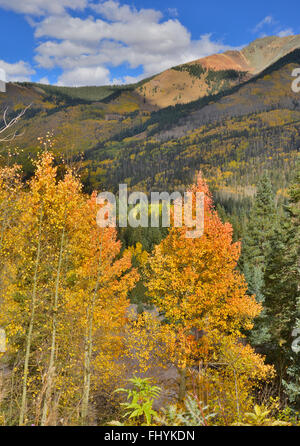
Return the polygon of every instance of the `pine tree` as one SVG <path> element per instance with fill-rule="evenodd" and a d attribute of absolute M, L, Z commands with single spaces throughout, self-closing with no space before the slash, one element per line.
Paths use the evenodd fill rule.
<path fill-rule="evenodd" d="M 280 224 L 274 234 L 271 244 L 271 250 L 264 277 L 264 288 L 266 316 L 271 338 L 267 353 L 268 360 L 274 362 L 277 370 L 280 389 L 283 383 L 290 402 L 300 404 L 299 359 L 292 349 L 293 331 L 299 324 L 300 270 L 300 166 L 299 163 L 294 182 L 289 191 L 289 203 Z"/>
<path fill-rule="evenodd" d="M 248 283 L 250 294 L 255 294 L 260 301 L 264 300 L 261 292 L 262 278 L 266 265 L 266 261 L 270 248 L 270 239 L 274 229 L 274 225 L 276 218 L 276 212 L 274 195 L 269 177 L 266 173 L 259 182 L 254 202 L 245 231 L 242 250 L 242 260 L 244 272 Z"/>
<path fill-rule="evenodd" d="M 241 264 L 244 275 L 248 284 L 248 291 L 250 295 L 254 294 L 258 302 L 263 304 L 264 300 L 263 290 L 264 284 L 264 274 L 270 250 L 270 244 L 276 226 L 277 216 L 274 195 L 269 177 L 266 173 L 261 179 L 258 185 L 257 192 L 249 218 L 248 224 L 246 226 L 243 240 Z M 265 312 L 263 311 L 255 323 L 255 327 L 250 336 L 252 344 L 257 345 L 262 345 L 269 339 L 268 328 L 266 322 Z"/>

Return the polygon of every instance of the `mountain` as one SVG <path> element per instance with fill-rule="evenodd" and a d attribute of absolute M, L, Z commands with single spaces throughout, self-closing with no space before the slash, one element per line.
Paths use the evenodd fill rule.
<path fill-rule="evenodd" d="M 76 161 L 83 152 L 83 159 L 80 163 L 83 181 L 88 191 L 101 188 L 117 189 L 119 183 L 126 182 L 131 189 L 156 190 L 184 189 L 191 182 L 196 171 L 202 169 L 211 187 L 222 200 L 240 197 L 251 197 L 260 174 L 267 169 L 277 190 L 283 197 L 293 169 L 300 145 L 300 95 L 293 92 L 291 88 L 293 70 L 300 67 L 300 48 L 300 35 L 282 38 L 272 37 L 257 40 L 242 50 L 216 55 L 171 69 L 164 73 L 135 85 L 123 86 L 69 88 L 27 83 L 20 84 L 14 83 L 8 84 L 6 94 L 0 95 L 1 109 L 9 107 L 11 118 L 26 105 L 32 103 L 31 108 L 17 126 L 22 135 L 10 144 L 12 149 L 17 145 L 19 149 L 18 161 L 23 164 L 28 178 L 33 170 L 30 159 L 38 150 L 37 138 L 49 131 L 54 133 L 54 151 Z M 196 85 L 196 73 L 200 76 L 198 80 L 206 86 L 197 99 L 162 108 L 144 93 L 155 80 L 163 78 L 169 74 L 187 78 Z M 181 86 L 182 95 L 190 95 L 192 90 L 183 82 Z M 6 153 L 9 146 L 2 144 L 2 153 Z"/>
<path fill-rule="evenodd" d="M 294 69 L 300 66 L 300 48 L 280 59 L 265 70 L 244 83 L 224 92 L 203 98 L 188 104 L 169 107 L 152 113 L 150 118 L 143 125 L 127 131 L 104 144 L 99 144 L 86 154 L 91 173 L 97 165 L 98 174 L 102 166 L 107 166 L 98 178 L 112 187 L 116 184 L 126 181 L 133 189 L 162 190 L 182 189 L 191 182 L 196 171 L 202 170 L 214 190 L 222 191 L 226 194 L 240 194 L 247 196 L 253 194 L 253 188 L 261 174 L 268 170 L 276 189 L 284 196 L 286 188 L 292 174 L 300 145 L 300 94 L 293 93 L 291 85 L 294 78 L 290 75 Z"/>
<path fill-rule="evenodd" d="M 180 103 L 187 103 L 198 99 L 204 96 L 216 93 L 238 84 L 250 78 L 295 49 L 300 47 L 300 35 L 295 36 L 281 37 L 274 36 L 258 39 L 251 43 L 240 51 L 230 51 L 220 54 L 216 54 L 185 64 L 169 69 L 154 77 L 137 88 L 136 91 L 145 97 L 148 102 L 161 108 Z"/>

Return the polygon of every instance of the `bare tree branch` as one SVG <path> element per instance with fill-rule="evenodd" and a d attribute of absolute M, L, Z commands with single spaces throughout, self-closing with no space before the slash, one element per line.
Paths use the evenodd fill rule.
<path fill-rule="evenodd" d="M 18 115 L 10 120 L 7 120 L 7 115 L 8 107 L 4 110 L 3 117 L 4 126 L 0 127 L 0 142 L 8 142 L 13 140 L 17 137 L 21 137 L 23 133 L 19 133 L 16 131 L 10 133 L 2 138 L 2 134 L 3 134 L 10 129 L 16 125 L 21 118 L 25 115 L 26 111 L 30 108 L 32 104 L 30 104 L 22 110 Z"/>

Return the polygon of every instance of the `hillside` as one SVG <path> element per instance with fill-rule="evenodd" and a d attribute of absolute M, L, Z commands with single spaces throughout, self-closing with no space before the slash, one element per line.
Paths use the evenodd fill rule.
<path fill-rule="evenodd" d="M 10 117 L 14 116 L 27 105 L 32 105 L 18 126 L 18 132 L 23 135 L 11 143 L 12 150 L 16 145 L 24 151 L 19 158 L 29 176 L 33 170 L 28 158 L 37 152 L 38 148 L 37 138 L 44 135 L 50 130 L 55 136 L 55 142 L 58 152 L 73 157 L 94 147 L 97 143 L 111 139 L 114 135 L 131 127 L 135 128 L 149 118 L 151 113 L 157 109 L 150 104 L 146 103 L 131 89 L 126 88 L 113 91 L 107 96 L 94 100 L 87 99 L 85 94 L 87 90 L 68 89 L 30 84 L 22 84 L 8 83 L 7 88 L 7 93 L 0 96 L 0 110 L 8 109 Z M 95 87 L 98 96 L 103 95 L 103 87 Z M 6 142 L 5 147 L 2 143 L 3 152 L 7 152 L 9 146 Z"/>
<path fill-rule="evenodd" d="M 183 188 L 190 183 L 196 170 L 202 169 L 214 190 L 226 195 L 251 194 L 259 174 L 265 169 L 270 171 L 277 189 L 284 193 L 300 143 L 299 132 L 300 111 L 299 98 L 291 89 L 292 69 L 300 67 L 300 50 L 295 50 L 278 59 L 279 54 L 284 54 L 300 42 L 300 36 L 283 38 L 268 38 L 257 40 L 240 52 L 232 52 L 211 56 L 202 60 L 201 68 L 198 61 L 169 70 L 158 77 L 174 75 L 191 79 L 201 72 L 210 86 L 208 92 L 196 100 L 163 108 L 156 107 L 152 101 L 138 91 L 149 86 L 157 77 L 137 84 L 121 87 L 92 87 L 74 88 L 47 86 L 36 84 L 8 84 L 7 93 L 0 96 L 2 110 L 8 106 L 11 117 L 28 104 L 33 104 L 17 128 L 23 135 L 11 144 L 12 149 L 17 145 L 20 150 L 19 161 L 23 164 L 27 176 L 32 175 L 33 167 L 30 159 L 39 149 L 37 138 L 50 131 L 54 134 L 56 152 L 76 161 L 83 152 L 82 175 L 87 191 L 103 187 L 115 188 L 118 183 L 126 181 L 131 188 L 158 189 Z M 264 71 L 255 73 L 270 61 L 274 61 Z M 181 87 L 184 94 L 192 91 L 183 83 Z M 7 144 L 3 147 L 3 154 L 9 149 Z"/>
<path fill-rule="evenodd" d="M 214 189 L 236 192 L 241 190 L 245 193 L 255 185 L 260 174 L 265 170 L 269 170 L 277 189 L 284 189 L 287 185 L 300 143 L 299 131 L 300 127 L 300 97 L 291 91 L 292 70 L 300 65 L 300 50 L 295 50 L 247 82 L 226 92 L 203 98 L 190 104 L 167 108 L 153 113 L 145 125 L 119 136 L 119 141 L 108 141 L 104 144 L 99 144 L 87 154 L 88 162 L 92 165 L 91 172 L 97 166 L 99 175 L 102 163 L 109 165 L 100 181 L 106 182 L 112 186 L 125 180 L 132 186 L 145 189 L 167 189 L 181 187 L 191 182 L 196 170 L 202 169 Z"/>
<path fill-rule="evenodd" d="M 170 105 L 183 104 L 196 100 L 204 96 L 217 93 L 242 82 L 250 78 L 254 75 L 260 72 L 287 54 L 300 46 L 300 35 L 296 36 L 281 37 L 267 37 L 256 40 L 244 48 L 240 51 L 230 51 L 220 54 L 216 54 L 185 64 L 170 69 L 163 72 L 137 88 L 138 93 L 145 97 L 147 101 L 162 108 Z"/>

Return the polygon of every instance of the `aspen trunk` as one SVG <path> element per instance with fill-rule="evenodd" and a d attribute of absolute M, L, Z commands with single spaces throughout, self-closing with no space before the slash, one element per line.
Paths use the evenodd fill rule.
<path fill-rule="evenodd" d="M 42 415 L 41 424 L 42 426 L 46 425 L 49 408 L 51 401 L 51 397 L 52 391 L 55 372 L 55 357 L 56 343 L 57 321 L 57 315 L 59 295 L 59 288 L 63 257 L 64 246 L 65 236 L 65 225 L 64 225 L 61 238 L 59 257 L 58 264 L 56 279 L 55 292 L 53 307 L 52 333 L 52 337 L 50 355 L 48 370 L 46 377 L 46 391 L 43 408 Z"/>
<path fill-rule="evenodd" d="M 1 252 L 3 245 L 4 241 L 5 233 L 6 230 L 9 225 L 9 218 L 8 207 L 7 207 L 1 216 L 3 218 L 2 220 L 0 238 L 0 252 Z M 1 273 L 0 280 L 0 297 L 2 293 L 2 275 Z M 4 265 L 5 264 L 1 264 L 0 267 L 3 267 Z M 6 273 L 2 270 L 3 275 Z"/>
<path fill-rule="evenodd" d="M 4 215 L 4 219 L 2 221 L 1 227 L 0 244 L 0 249 L 2 249 L 3 242 L 4 238 L 4 234 L 6 229 L 8 225 L 8 221 L 7 217 L 8 213 L 6 212 L 4 212 L 3 215 Z"/>
<path fill-rule="evenodd" d="M 86 425 L 88 418 L 88 412 L 90 393 L 91 369 L 91 365 L 93 342 L 93 324 L 94 310 L 101 274 L 102 253 L 103 231 L 102 229 L 99 258 L 98 266 L 97 279 L 90 308 L 88 308 L 87 313 L 88 326 L 87 328 L 85 340 L 85 347 L 84 370 L 84 379 L 83 392 L 81 412 L 82 424 Z"/>
<path fill-rule="evenodd" d="M 239 395 L 238 384 L 236 371 L 233 367 L 234 376 L 235 386 L 236 401 L 236 405 L 238 420 L 240 420 L 240 412 Z"/>
<path fill-rule="evenodd" d="M 33 288 L 31 302 L 31 314 L 28 332 L 26 342 L 26 349 L 24 367 L 23 385 L 21 405 L 20 409 L 19 424 L 20 426 L 24 425 L 24 421 L 26 413 L 27 393 L 27 385 L 29 365 L 30 350 L 31 350 L 32 335 L 35 318 L 36 300 L 37 288 L 38 274 L 38 270 L 40 261 L 41 247 L 41 232 L 42 227 L 43 211 L 41 210 L 39 222 L 39 228 L 38 243 L 36 260 L 35 264 L 35 268 L 33 284 Z"/>
<path fill-rule="evenodd" d="M 181 403 L 184 400 L 186 392 L 186 369 L 181 369 L 179 370 L 180 378 L 179 389 L 179 393 L 178 398 Z"/>
<path fill-rule="evenodd" d="M 93 326 L 93 312 L 94 302 L 92 302 L 92 307 L 88 313 L 88 319 L 89 323 L 86 331 L 85 344 L 84 368 L 84 384 L 83 388 L 82 409 L 82 425 L 86 425 L 88 417 L 89 396 L 90 392 L 91 365 L 92 347 L 93 338 L 92 334 Z"/>
<path fill-rule="evenodd" d="M 15 371 L 18 364 L 19 354 L 20 353 L 18 353 L 13 365 L 12 373 L 11 377 L 10 394 L 9 409 L 8 414 L 8 418 L 10 421 L 10 423 L 12 419 L 13 407 L 13 399 L 15 384 Z"/>

